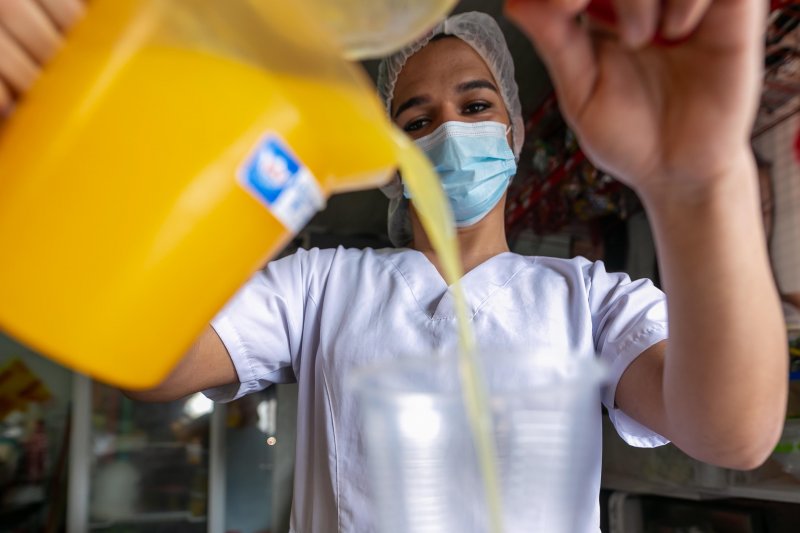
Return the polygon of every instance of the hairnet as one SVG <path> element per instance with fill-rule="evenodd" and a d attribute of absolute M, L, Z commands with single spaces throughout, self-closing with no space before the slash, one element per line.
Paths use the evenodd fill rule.
<path fill-rule="evenodd" d="M 382 60 L 379 66 L 377 85 L 379 94 L 390 114 L 397 80 L 408 59 L 424 47 L 437 35 L 448 35 L 456 37 L 472 47 L 481 57 L 487 65 L 497 84 L 511 122 L 512 150 L 518 160 L 524 141 L 524 127 L 518 88 L 514 75 L 514 63 L 504 37 L 496 21 L 488 14 L 477 12 L 467 12 L 449 17 L 429 31 L 425 36 L 401 50 Z M 393 182 L 381 189 L 390 198 L 388 231 L 390 239 L 395 246 L 406 246 L 411 240 L 411 227 L 408 215 L 408 201 L 402 196 L 402 187 L 397 176 Z"/>

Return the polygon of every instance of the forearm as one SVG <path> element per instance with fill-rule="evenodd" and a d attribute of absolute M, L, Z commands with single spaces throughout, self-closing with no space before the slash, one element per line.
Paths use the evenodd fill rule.
<path fill-rule="evenodd" d="M 162 383 L 153 389 L 138 391 L 125 391 L 126 395 L 135 400 L 153 402 L 165 402 L 175 400 L 196 392 L 215 387 L 238 382 L 238 378 L 230 357 L 219 337 L 211 327 L 207 327 L 190 349 L 172 370 Z"/>
<path fill-rule="evenodd" d="M 127 390 L 123 391 L 125 395 L 134 400 L 146 402 L 167 402 L 180 399 L 195 391 L 189 386 L 191 381 L 192 369 L 195 368 L 199 351 L 196 346 L 187 352 L 160 384 L 153 388 L 141 390 Z"/>
<path fill-rule="evenodd" d="M 668 299 L 670 332 L 663 373 L 663 399 L 665 423 L 670 437 L 683 450 L 701 460 L 745 468 L 760 463 L 773 446 L 783 422 L 788 384 L 785 331 L 777 292 L 771 274 L 760 217 L 755 167 L 748 155 L 732 174 L 691 191 L 674 190 L 668 187 L 642 194 L 654 229 L 661 276 Z"/>

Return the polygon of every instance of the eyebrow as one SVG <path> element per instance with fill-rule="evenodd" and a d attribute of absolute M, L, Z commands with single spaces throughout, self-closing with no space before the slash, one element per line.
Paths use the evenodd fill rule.
<path fill-rule="evenodd" d="M 488 89 L 496 93 L 499 93 L 495 85 L 491 82 L 485 79 L 476 79 L 461 83 L 456 86 L 456 92 L 463 93 L 478 89 Z M 403 112 L 410 108 L 430 103 L 431 99 L 427 96 L 414 96 L 399 105 L 394 113 L 394 118 L 396 118 Z"/>
<path fill-rule="evenodd" d="M 495 85 L 491 82 L 485 79 L 478 79 L 460 83 L 456 88 L 457 93 L 462 93 L 478 89 L 487 89 L 491 90 L 496 93 L 498 93 L 498 90 Z"/>
<path fill-rule="evenodd" d="M 396 118 L 403 112 L 408 109 L 412 107 L 424 105 L 430 103 L 431 99 L 426 96 L 416 96 L 407 100 L 403 103 L 398 106 L 394 114 L 394 118 Z"/>

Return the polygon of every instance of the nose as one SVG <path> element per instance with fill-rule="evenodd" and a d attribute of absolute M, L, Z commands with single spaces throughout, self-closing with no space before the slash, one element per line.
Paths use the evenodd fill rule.
<path fill-rule="evenodd" d="M 464 121 L 464 119 L 461 115 L 457 106 L 451 103 L 443 103 L 439 108 L 439 110 L 431 124 L 433 130 L 437 128 L 443 123 L 453 121 Z"/>
<path fill-rule="evenodd" d="M 458 108 L 453 104 L 443 106 L 443 108 L 440 119 L 442 123 L 450 121 L 463 121 L 463 118 L 459 112 Z"/>

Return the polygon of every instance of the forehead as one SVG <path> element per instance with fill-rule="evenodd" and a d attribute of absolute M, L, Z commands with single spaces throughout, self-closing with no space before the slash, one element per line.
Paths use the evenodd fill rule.
<path fill-rule="evenodd" d="M 395 87 L 395 99 L 411 91 L 419 91 L 430 90 L 434 88 L 453 86 L 468 77 L 489 79 L 497 83 L 488 66 L 477 52 L 469 45 L 457 37 L 446 37 L 431 42 L 414 55 L 409 58 L 399 75 Z"/>

